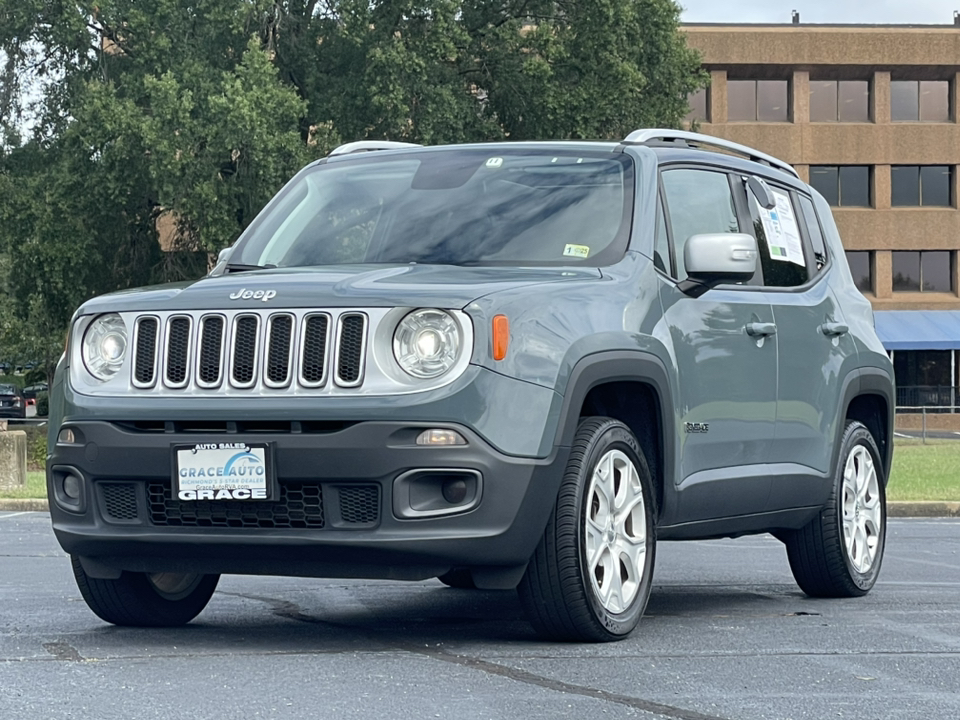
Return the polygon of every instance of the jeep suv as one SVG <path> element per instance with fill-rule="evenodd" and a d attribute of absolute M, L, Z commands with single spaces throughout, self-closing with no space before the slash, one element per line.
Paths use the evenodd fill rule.
<path fill-rule="evenodd" d="M 187 623 L 206 606 L 222 573 L 442 581 L 452 586 L 517 590 L 532 625 L 547 639 L 589 641 L 619 640 L 636 628 L 650 594 L 657 542 L 772 533 L 784 543 L 796 582 L 811 596 L 848 597 L 866 594 L 877 580 L 885 542 L 885 489 L 892 457 L 893 371 L 874 330 L 871 306 L 855 288 L 829 207 L 787 164 L 746 147 L 693 133 L 641 129 L 619 142 L 512 143 L 431 147 L 375 142 L 350 143 L 302 170 L 278 193 L 204 279 L 94 298 L 77 310 L 52 393 L 47 475 L 52 523 L 86 602 L 100 618 L 119 625 L 166 626 Z"/>

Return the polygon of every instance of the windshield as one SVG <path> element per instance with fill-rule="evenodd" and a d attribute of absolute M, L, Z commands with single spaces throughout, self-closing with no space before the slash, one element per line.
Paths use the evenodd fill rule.
<path fill-rule="evenodd" d="M 229 260 L 231 266 L 268 266 L 287 267 L 366 263 L 418 263 L 464 265 L 603 265 L 618 261 L 626 249 L 633 199 L 632 162 L 628 156 L 601 152 L 594 153 L 470 148 L 413 152 L 389 159 L 370 156 L 346 163 L 319 164 L 285 188 L 281 196 L 256 221 Z"/>
<path fill-rule="evenodd" d="M 0 384 L 0 395 L 15 395 L 16 391 L 15 387 L 11 385 Z"/>

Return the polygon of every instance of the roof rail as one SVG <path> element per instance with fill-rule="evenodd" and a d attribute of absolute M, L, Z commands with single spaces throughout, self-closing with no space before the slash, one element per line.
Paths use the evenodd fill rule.
<path fill-rule="evenodd" d="M 399 149 L 417 147 L 422 145 L 411 143 L 374 140 L 363 140 L 342 144 L 329 153 L 329 157 L 344 155 L 362 152 Z"/>
<path fill-rule="evenodd" d="M 790 164 L 754 149 L 728 140 L 698 133 L 668 129 L 641 129 L 631 133 L 623 140 L 622 144 L 648 145 L 657 142 L 669 143 L 681 141 L 687 147 L 693 147 L 702 146 L 719 148 L 736 153 L 752 161 L 762 163 L 784 171 L 795 177 L 799 178 L 798 173 Z"/>

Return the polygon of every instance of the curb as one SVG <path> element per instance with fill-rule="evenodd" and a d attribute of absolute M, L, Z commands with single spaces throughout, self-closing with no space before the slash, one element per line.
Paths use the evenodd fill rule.
<path fill-rule="evenodd" d="M 888 502 L 887 507 L 888 517 L 897 518 L 921 517 L 926 518 L 951 518 L 960 517 L 960 502 L 946 502 L 926 501 L 924 502 Z M 25 512 L 29 511 L 44 512 L 49 512 L 48 500 L 44 499 L 0 499 L 0 512 Z"/>

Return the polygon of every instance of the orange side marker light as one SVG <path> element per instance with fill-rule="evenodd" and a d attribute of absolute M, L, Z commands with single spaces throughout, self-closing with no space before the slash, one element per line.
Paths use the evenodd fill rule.
<path fill-rule="evenodd" d="M 493 358 L 497 361 L 503 360 L 507 355 L 509 340 L 509 323 L 508 318 L 504 315 L 498 315 L 493 318 Z"/>

